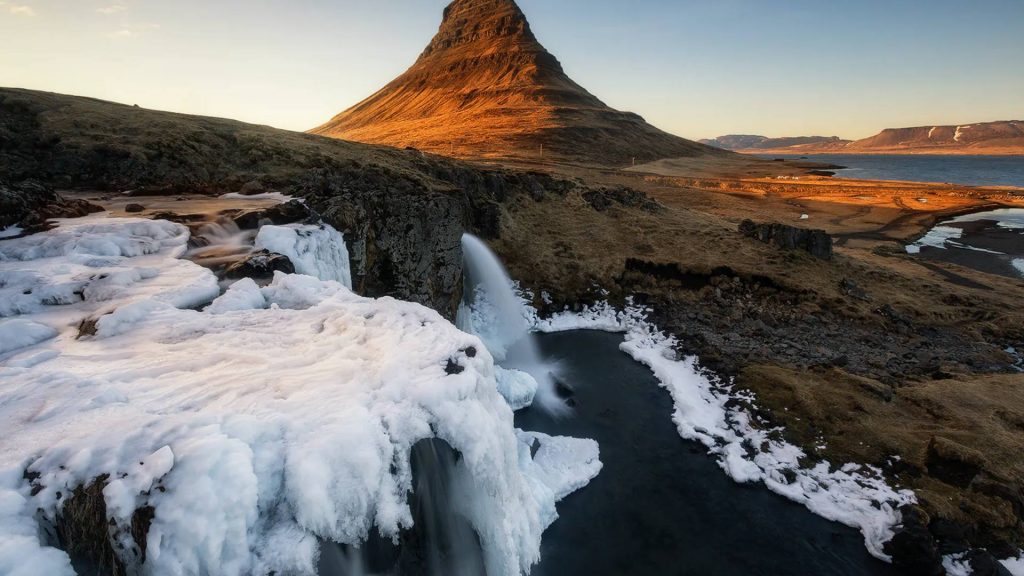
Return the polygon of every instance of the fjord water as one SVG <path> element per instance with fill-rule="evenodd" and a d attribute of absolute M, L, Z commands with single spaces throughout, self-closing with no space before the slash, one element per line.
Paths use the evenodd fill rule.
<path fill-rule="evenodd" d="M 871 155 L 850 154 L 819 155 L 806 155 L 807 160 L 834 164 L 847 167 L 837 171 L 836 178 L 846 178 L 947 183 L 968 185 L 1003 186 L 1024 187 L 1024 156 L 950 155 Z M 782 158 L 789 160 L 800 159 L 804 155 L 764 155 L 767 159 Z"/>
<path fill-rule="evenodd" d="M 672 420 L 673 402 L 649 370 L 618 349 L 623 336 L 588 330 L 539 336 L 539 342 L 544 358 L 557 361 L 559 376 L 574 390 L 576 405 L 570 418 L 555 418 L 532 407 L 516 413 L 516 426 L 525 430 L 595 439 L 599 444 L 604 468 L 588 486 L 558 504 L 559 518 L 544 534 L 541 563 L 532 571 L 535 576 L 668 575 L 894 575 L 900 572 L 867 554 L 860 532 L 824 519 L 758 485 L 739 485 L 725 475 L 703 446 L 680 438 Z"/>

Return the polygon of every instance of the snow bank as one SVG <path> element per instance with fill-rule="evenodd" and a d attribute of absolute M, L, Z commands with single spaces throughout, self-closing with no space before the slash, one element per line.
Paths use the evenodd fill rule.
<path fill-rule="evenodd" d="M 0 355 L 56 337 L 59 333 L 54 328 L 26 319 L 18 318 L 0 322 Z"/>
<path fill-rule="evenodd" d="M 255 242 L 256 250 L 266 250 L 287 256 L 294 266 L 297 273 L 312 276 L 320 279 L 337 281 L 351 289 L 352 283 L 348 252 L 341 234 L 331 226 L 325 224 L 315 225 L 292 224 L 284 226 L 265 226 L 260 229 Z"/>
<path fill-rule="evenodd" d="M 67 557 L 39 535 L 62 512 L 63 496 L 105 474 L 110 478 L 102 491 L 112 532 L 130 574 L 138 568 L 138 547 L 130 533 L 132 512 L 148 505 L 156 511 L 146 537 L 146 574 L 314 574 L 320 539 L 358 546 L 373 527 L 391 538 L 413 523 L 406 500 L 412 485 L 410 450 L 418 441 L 437 436 L 461 453 L 460 467 L 468 478 L 467 515 L 481 539 L 489 575 L 518 575 L 539 560 L 541 531 L 555 519 L 555 501 L 587 482 L 601 468 L 595 442 L 516 433 L 511 408 L 499 394 L 493 360 L 477 337 L 461 332 L 435 312 L 413 303 L 359 297 L 339 282 L 279 273 L 265 289 L 243 279 L 221 296 L 211 272 L 177 257 L 185 248 L 187 230 L 167 222 L 112 220 L 64 222 L 56 231 L 0 244 L 0 290 L 32 289 L 32 297 L 7 309 L 15 322 L 50 326 L 58 336 L 0 354 L 0 555 L 0 574 L 73 574 Z M 340 235 L 327 228 L 271 230 L 271 242 L 291 241 L 298 259 L 326 274 L 327 264 L 340 262 Z M 504 380 L 510 391 L 524 385 L 514 376 Z M 450 362 L 463 367 L 459 374 L 448 374 Z M 85 319 L 92 320 L 92 330 L 79 329 Z M 9 331 L 0 332 L 6 347 Z"/>
<path fill-rule="evenodd" d="M 514 411 L 531 405 L 538 391 L 538 382 L 529 374 L 520 370 L 508 369 L 496 365 L 495 372 L 498 391 Z"/>
<path fill-rule="evenodd" d="M 674 338 L 663 333 L 646 320 L 648 310 L 630 305 L 620 313 L 605 302 L 578 313 L 562 313 L 536 322 L 536 330 L 544 332 L 592 329 L 626 333 L 620 348 L 638 361 L 648 366 L 673 398 L 675 409 L 673 418 L 681 437 L 703 443 L 728 475 L 739 482 L 763 482 L 769 489 L 805 506 L 817 515 L 860 529 L 868 549 L 876 557 L 889 560 L 881 547 L 892 537 L 894 528 L 900 521 L 899 506 L 917 501 L 911 491 L 891 489 L 876 468 L 849 464 L 836 469 L 825 461 L 809 468 L 802 465 L 803 451 L 779 439 L 778 431 L 759 428 L 746 407 L 755 399 L 740 393 L 697 367 L 697 358 L 677 358 Z"/>
<path fill-rule="evenodd" d="M 1014 576 L 1024 576 L 1024 553 L 1019 558 L 1013 558 L 1001 561 L 1002 565 Z"/>

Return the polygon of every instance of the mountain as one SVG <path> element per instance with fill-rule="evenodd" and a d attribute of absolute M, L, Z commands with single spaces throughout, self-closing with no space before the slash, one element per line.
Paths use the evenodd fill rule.
<path fill-rule="evenodd" d="M 1024 121 L 999 121 L 966 125 L 928 126 L 886 129 L 874 136 L 856 141 L 843 140 L 837 137 L 822 137 L 818 136 L 774 138 L 752 135 L 731 135 L 700 141 L 705 144 L 739 152 L 753 154 L 821 154 L 826 153 L 859 154 L 969 154 L 1024 155 Z"/>
<path fill-rule="evenodd" d="M 851 141 L 834 136 L 829 137 L 821 136 L 786 137 L 773 138 L 757 135 L 728 135 L 710 139 L 700 140 L 701 143 L 733 151 L 752 151 L 771 150 L 789 148 L 807 148 L 842 147 Z"/>
<path fill-rule="evenodd" d="M 415 148 L 457 157 L 551 158 L 607 165 L 627 165 L 665 158 L 726 155 L 722 151 L 663 132 L 636 114 L 614 110 L 568 77 L 558 60 L 537 41 L 526 18 L 514 0 L 455 0 L 446 8 L 439 31 L 411 68 L 373 95 L 309 132 L 320 135 L 375 144 Z"/>
<path fill-rule="evenodd" d="M 998 121 L 966 125 L 932 126 L 886 129 L 874 136 L 853 142 L 844 148 L 844 152 L 853 153 L 931 153 L 942 154 L 946 153 L 961 154 L 1024 154 L 1024 121 Z"/>

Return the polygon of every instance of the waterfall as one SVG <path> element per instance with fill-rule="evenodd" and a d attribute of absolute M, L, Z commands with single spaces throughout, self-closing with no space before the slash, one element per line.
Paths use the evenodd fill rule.
<path fill-rule="evenodd" d="M 466 286 L 464 301 L 460 307 L 457 322 L 460 329 L 479 336 L 493 356 L 503 367 L 516 369 L 529 374 L 537 381 L 538 387 L 535 402 L 538 406 L 554 414 L 566 413 L 569 408 L 559 396 L 549 367 L 542 360 L 527 314 L 526 304 L 515 291 L 513 283 L 497 256 L 479 238 L 465 233 L 462 238 L 462 245 L 465 268 Z"/>
<path fill-rule="evenodd" d="M 410 451 L 410 461 L 413 477 L 413 490 L 409 502 L 414 524 L 413 528 L 402 533 L 396 544 L 374 532 L 358 547 L 322 541 L 317 576 L 486 576 L 484 554 L 478 535 L 460 508 L 472 499 L 464 470 L 459 470 L 459 456 L 445 441 L 434 438 L 420 441 Z"/>

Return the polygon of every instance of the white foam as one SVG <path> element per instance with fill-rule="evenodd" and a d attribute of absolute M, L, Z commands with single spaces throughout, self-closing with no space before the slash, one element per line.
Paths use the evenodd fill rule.
<path fill-rule="evenodd" d="M 7 227 L 0 230 L 0 239 L 9 238 L 22 234 L 23 229 L 15 225 L 12 225 Z"/>

